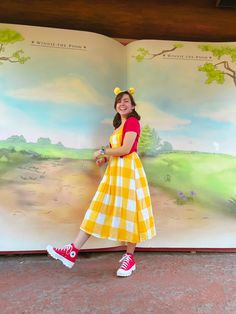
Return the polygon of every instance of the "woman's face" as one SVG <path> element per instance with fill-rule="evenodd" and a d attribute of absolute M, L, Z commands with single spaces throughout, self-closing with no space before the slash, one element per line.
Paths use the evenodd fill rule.
<path fill-rule="evenodd" d="M 131 113 L 134 108 L 134 107 L 131 102 L 130 98 L 128 94 L 124 94 L 118 102 L 117 102 L 116 106 L 116 110 L 120 115 L 125 117 L 126 116 L 130 113 Z"/>

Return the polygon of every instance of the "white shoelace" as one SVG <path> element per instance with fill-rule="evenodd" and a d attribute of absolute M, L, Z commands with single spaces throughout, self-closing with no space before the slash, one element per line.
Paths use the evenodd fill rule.
<path fill-rule="evenodd" d="M 131 259 L 130 255 L 126 254 L 124 254 L 122 258 L 121 258 L 119 262 L 122 262 L 122 266 L 121 264 L 120 268 L 125 269 L 128 267 L 129 263 L 131 260 Z"/>
<path fill-rule="evenodd" d="M 69 245 L 66 245 L 62 248 L 58 249 L 61 250 L 59 251 L 66 252 L 66 254 L 70 253 L 72 249 L 72 245 L 71 244 L 67 244 Z"/>

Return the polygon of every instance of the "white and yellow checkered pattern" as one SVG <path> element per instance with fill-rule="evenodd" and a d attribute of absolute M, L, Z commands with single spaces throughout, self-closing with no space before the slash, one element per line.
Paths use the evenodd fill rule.
<path fill-rule="evenodd" d="M 99 185 L 97 192 L 93 198 L 89 208 L 86 213 L 80 228 L 87 233 L 100 238 L 105 238 L 117 241 L 124 241 L 136 243 L 150 239 L 156 234 L 149 190 L 145 173 L 137 153 L 134 152 L 124 157 L 111 157 L 102 180 Z M 113 132 L 110 138 L 111 147 L 118 147 L 121 145 L 122 133 L 122 129 Z"/>

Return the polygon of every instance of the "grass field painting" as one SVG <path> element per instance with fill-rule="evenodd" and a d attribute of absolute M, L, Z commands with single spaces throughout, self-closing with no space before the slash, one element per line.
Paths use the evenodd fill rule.
<path fill-rule="evenodd" d="M 112 119 L 115 113 L 113 106 L 114 98 L 113 90 L 117 85 L 123 90 L 135 86 L 135 96 L 142 130 L 139 145 L 139 152 L 148 178 L 158 236 L 137 246 L 142 248 L 199 249 L 236 248 L 236 112 L 235 43 L 203 43 L 150 40 L 134 41 L 124 47 L 116 40 L 94 33 L 17 25 L 0 24 L 0 245 L 0 252 L 45 250 L 46 244 L 64 245 L 73 240 L 77 233 L 81 222 L 105 170 L 96 166 L 92 157 L 95 149 L 108 144 L 110 134 L 113 130 Z M 92 238 L 86 244 L 85 249 L 114 247 L 123 244 Z"/>

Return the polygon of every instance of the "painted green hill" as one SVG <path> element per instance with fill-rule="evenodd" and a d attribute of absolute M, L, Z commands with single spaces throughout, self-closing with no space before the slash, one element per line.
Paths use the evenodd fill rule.
<path fill-rule="evenodd" d="M 168 191 L 177 199 L 184 194 L 188 199 L 194 198 L 201 203 L 204 204 L 221 208 L 225 205 L 229 205 L 230 199 L 235 199 L 236 195 L 236 157 L 228 155 L 194 152 L 174 152 L 162 154 L 155 158 L 148 158 L 143 160 L 149 183 L 159 186 Z M 234 205 L 236 210 L 236 202 Z"/>
<path fill-rule="evenodd" d="M 93 151 L 95 150 L 91 149 L 77 149 L 64 147 L 63 145 L 57 144 L 42 144 L 36 143 L 18 142 L 14 142 L 6 140 L 2 141 L 0 141 L 0 148 L 13 149 L 18 152 L 23 151 L 32 152 L 32 154 L 35 153 L 40 155 L 41 157 L 46 158 L 61 158 L 82 159 L 92 159 Z"/>

